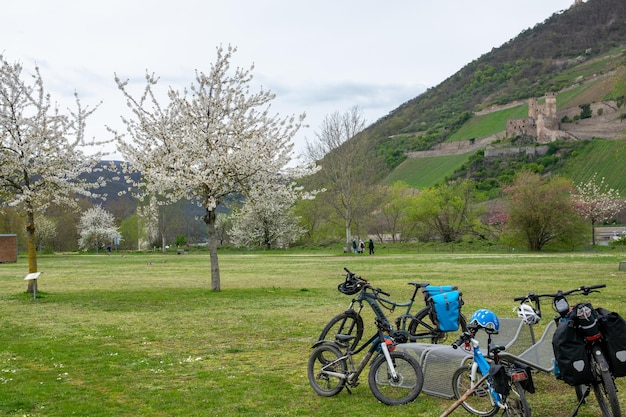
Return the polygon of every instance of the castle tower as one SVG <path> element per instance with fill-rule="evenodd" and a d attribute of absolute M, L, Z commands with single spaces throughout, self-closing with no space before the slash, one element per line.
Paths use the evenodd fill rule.
<path fill-rule="evenodd" d="M 555 118 L 556 116 L 556 95 L 554 92 L 550 92 L 545 94 L 545 105 L 543 111 L 543 112 L 545 116 Z"/>
<path fill-rule="evenodd" d="M 537 99 L 533 97 L 528 99 L 528 117 L 535 119 L 537 118 L 538 112 L 538 106 Z"/>

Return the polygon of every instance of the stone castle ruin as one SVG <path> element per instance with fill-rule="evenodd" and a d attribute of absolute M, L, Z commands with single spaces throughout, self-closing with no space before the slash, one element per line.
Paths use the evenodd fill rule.
<path fill-rule="evenodd" d="M 541 105 L 535 97 L 528 100 L 528 117 L 520 119 L 509 119 L 507 122 L 506 137 L 511 138 L 518 137 L 532 139 L 532 142 L 541 143 L 549 143 L 568 136 L 565 132 L 561 131 L 560 124 L 557 114 L 556 99 L 556 94 L 552 92 L 545 94 L 545 101 Z"/>

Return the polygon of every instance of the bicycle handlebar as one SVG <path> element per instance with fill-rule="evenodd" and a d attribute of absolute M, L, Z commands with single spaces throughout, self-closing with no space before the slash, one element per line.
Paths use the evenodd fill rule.
<path fill-rule="evenodd" d="M 344 267 L 349 279 L 353 279 L 355 280 L 362 281 L 365 288 L 369 288 L 370 289 L 374 292 L 377 297 L 379 293 L 385 296 L 390 297 L 390 294 L 384 291 L 380 288 L 376 288 L 372 286 L 371 285 L 368 281 L 358 276 L 345 267 Z M 389 300 L 384 300 L 382 301 L 386 301 L 390 302 Z"/>
<path fill-rule="evenodd" d="M 548 297 L 553 298 L 565 296 L 569 295 L 573 293 L 580 292 L 584 295 L 588 295 L 592 292 L 598 292 L 597 289 L 606 287 L 606 284 L 595 284 L 597 285 L 585 286 L 581 286 L 571 290 L 567 291 L 558 290 L 557 293 L 552 293 L 536 294 L 533 292 L 529 292 L 526 296 L 516 297 L 515 296 L 514 301 L 525 302 L 523 301 L 529 300 L 534 301 L 541 297 Z"/>
<path fill-rule="evenodd" d="M 472 337 L 470 333 L 468 332 L 463 332 L 452 344 L 453 349 L 457 349 L 462 345 L 469 341 Z"/>

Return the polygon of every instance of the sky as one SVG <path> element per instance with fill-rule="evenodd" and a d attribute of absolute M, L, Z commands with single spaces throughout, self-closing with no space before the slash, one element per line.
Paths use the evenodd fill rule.
<path fill-rule="evenodd" d="M 143 87 L 146 71 L 160 76 L 159 86 L 164 92 L 169 86 L 181 91 L 193 82 L 196 70 L 207 73 L 215 59 L 217 47 L 231 45 L 237 48 L 231 67 L 248 68 L 254 64 L 252 85 L 276 93 L 270 112 L 282 117 L 306 113 L 305 126 L 294 138 L 296 157 L 300 154 L 306 141 L 314 142 L 324 118 L 336 112 L 341 114 L 358 105 L 367 126 L 428 89 L 436 86 L 470 62 L 571 5 L 574 0 L 476 0 L 394 0 L 387 2 L 367 0 L 106 0 L 4 0 L 0 29 L 0 52 L 8 62 L 21 62 L 25 74 L 32 74 L 36 65 L 40 68 L 45 88 L 61 109 L 72 108 L 76 91 L 83 105 L 100 106 L 87 121 L 87 137 L 110 138 L 105 125 L 123 131 L 120 115 L 129 115 L 124 100 L 114 81 L 114 75 Z M 111 147 L 111 159 L 123 159 Z"/>

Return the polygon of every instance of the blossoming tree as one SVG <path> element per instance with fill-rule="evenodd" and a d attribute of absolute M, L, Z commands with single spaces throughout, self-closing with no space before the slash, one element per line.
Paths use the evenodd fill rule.
<path fill-rule="evenodd" d="M 577 194 L 572 195 L 576 203 L 575 207 L 578 213 L 591 221 L 592 235 L 592 245 L 596 245 L 595 236 L 595 226 L 598 222 L 602 222 L 610 219 L 621 211 L 626 205 L 626 201 L 620 198 L 619 191 L 609 187 L 605 182 L 605 178 L 603 176 L 598 183 L 597 178 L 597 174 L 594 173 L 592 177 L 587 182 L 576 185 Z"/>
<path fill-rule="evenodd" d="M 100 248 L 113 243 L 116 238 L 121 239 L 120 233 L 114 224 L 115 220 L 113 215 L 100 206 L 95 206 L 85 211 L 81 216 L 78 228 L 80 236 L 79 241 L 79 246 L 84 249 L 95 248 L 97 253 Z"/>
<path fill-rule="evenodd" d="M 237 195 L 247 196 L 253 190 L 276 181 L 277 175 L 293 179 L 311 172 L 304 167 L 287 169 L 293 149 L 292 139 L 302 124 L 305 115 L 285 117 L 270 114 L 270 102 L 275 98 L 274 94 L 261 88 L 258 92 L 250 93 L 253 65 L 248 69 L 237 68 L 231 74 L 230 63 L 235 47 L 217 47 L 217 57 L 208 74 L 196 70 L 195 81 L 189 88 L 179 91 L 169 87 L 167 95 L 167 105 L 160 104 L 156 89 L 158 78 L 148 73 L 144 92 L 136 98 L 131 92 L 129 84 L 116 76 L 116 82 L 134 116 L 123 119 L 129 139 L 117 133 L 118 147 L 131 167 L 142 174 L 140 188 L 144 196 L 160 196 L 159 201 L 171 203 L 184 198 L 194 201 L 205 209 L 203 219 L 207 226 L 211 267 L 212 290 L 220 291 L 220 277 L 217 252 L 216 208 L 230 196 Z"/>
<path fill-rule="evenodd" d="M 278 181 L 273 187 L 266 187 L 261 191 L 261 195 L 249 197 L 242 208 L 233 212 L 232 220 L 233 226 L 230 232 L 233 242 L 237 245 L 242 246 L 257 245 L 270 249 L 274 247 L 287 247 L 292 243 L 296 241 L 305 233 L 305 229 L 299 225 L 300 218 L 293 213 L 294 202 L 301 197 L 301 189 L 295 186 L 285 186 Z"/>
<path fill-rule="evenodd" d="M 45 90 L 39 68 L 35 68 L 34 74 L 28 74 L 23 80 L 22 65 L 18 63 L 11 64 L 0 54 L 0 205 L 14 207 L 24 214 L 26 221 L 28 256 L 28 273 L 37 272 L 36 218 L 52 203 L 78 208 L 75 199 L 76 195 L 92 196 L 91 191 L 99 186 L 98 181 L 88 184 L 81 175 L 93 171 L 96 164 L 104 154 L 99 152 L 86 153 L 87 147 L 106 143 L 85 140 L 85 121 L 97 108 L 84 108 L 75 93 L 76 110 L 62 113 Z M 29 281 L 29 291 L 33 292 L 33 282 Z"/>

